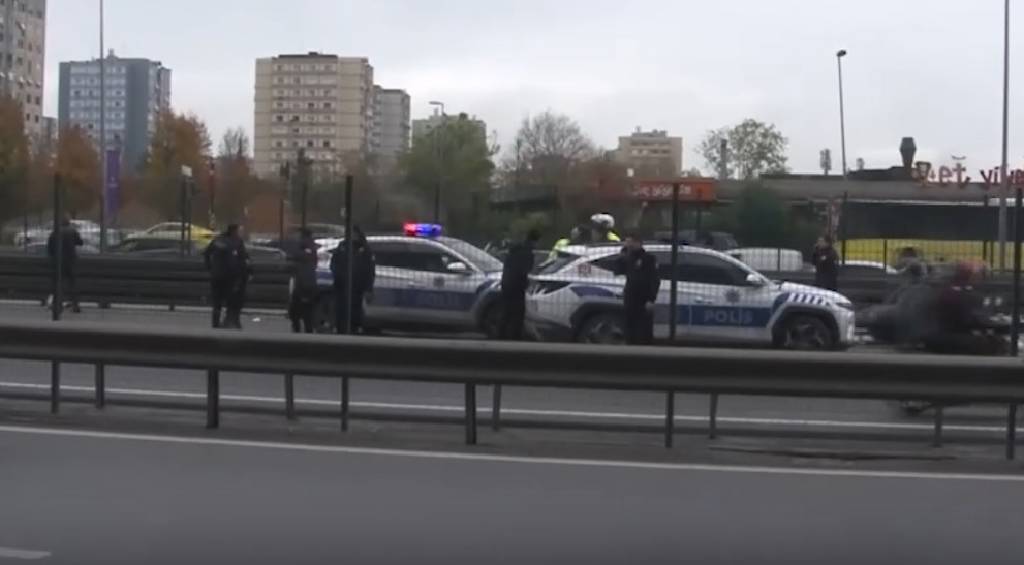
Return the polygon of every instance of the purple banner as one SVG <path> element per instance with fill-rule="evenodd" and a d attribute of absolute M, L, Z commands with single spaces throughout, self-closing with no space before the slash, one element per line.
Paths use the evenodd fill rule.
<path fill-rule="evenodd" d="M 121 177 L 121 158 L 119 150 L 114 149 L 106 151 L 106 178 L 104 184 L 104 192 L 106 207 L 106 216 L 109 221 L 115 221 L 117 217 L 120 207 Z"/>

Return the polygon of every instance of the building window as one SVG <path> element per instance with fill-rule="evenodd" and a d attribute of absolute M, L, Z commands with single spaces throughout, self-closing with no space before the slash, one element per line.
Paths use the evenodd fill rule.
<path fill-rule="evenodd" d="M 331 148 L 331 142 L 326 140 L 324 141 L 323 142 L 323 148 L 327 149 Z"/>
<path fill-rule="evenodd" d="M 277 122 L 283 122 L 284 120 L 284 116 L 280 115 L 276 115 L 275 118 Z"/>
<path fill-rule="evenodd" d="M 326 109 L 331 109 L 333 106 L 334 105 L 330 102 L 324 102 L 323 104 L 323 108 Z"/>

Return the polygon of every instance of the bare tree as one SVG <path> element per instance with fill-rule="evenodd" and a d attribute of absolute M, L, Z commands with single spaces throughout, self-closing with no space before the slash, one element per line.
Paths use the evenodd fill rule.
<path fill-rule="evenodd" d="M 516 136 L 511 156 L 505 159 L 505 169 L 527 174 L 530 181 L 550 183 L 561 181 L 574 164 L 593 158 L 597 152 L 593 143 L 582 131 L 578 123 L 567 116 L 546 111 L 542 114 L 524 119 Z"/>
<path fill-rule="evenodd" d="M 221 141 L 219 149 L 218 156 L 222 158 L 233 158 L 237 159 L 246 158 L 250 155 L 250 150 L 251 144 L 250 139 L 245 129 L 241 127 L 227 129 L 224 134 Z"/>
<path fill-rule="evenodd" d="M 746 180 L 754 179 L 766 174 L 786 172 L 788 169 L 786 152 L 789 142 L 773 124 L 767 124 L 748 118 L 736 126 L 710 131 L 696 151 L 703 157 L 709 168 L 716 173 L 722 169 L 721 146 L 723 140 L 728 141 L 725 167 L 728 177 Z"/>

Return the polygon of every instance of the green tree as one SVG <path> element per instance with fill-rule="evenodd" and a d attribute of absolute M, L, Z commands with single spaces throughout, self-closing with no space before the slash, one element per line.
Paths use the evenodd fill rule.
<path fill-rule="evenodd" d="M 481 201 L 486 206 L 488 202 L 491 178 L 495 169 L 492 159 L 494 152 L 476 125 L 464 116 L 446 120 L 427 135 L 415 139 L 410 151 L 400 159 L 400 168 L 407 182 L 416 189 L 424 201 L 432 204 L 439 186 L 442 218 L 453 234 L 474 229 L 480 222 Z"/>
<path fill-rule="evenodd" d="M 60 135 L 57 150 L 57 156 L 55 170 L 61 177 L 64 189 L 64 208 L 72 217 L 98 210 L 100 202 L 101 172 L 100 159 L 96 146 L 86 132 L 78 126 L 63 129 Z"/>
<path fill-rule="evenodd" d="M 180 196 L 183 166 L 191 167 L 195 189 L 192 201 L 192 213 L 194 221 L 198 224 L 204 223 L 209 210 L 209 194 L 210 180 L 209 167 L 211 144 L 206 125 L 195 115 L 181 115 L 166 111 L 159 117 L 142 173 L 141 200 L 162 218 L 173 220 L 180 218 Z"/>
<path fill-rule="evenodd" d="M 765 174 L 783 173 L 788 171 L 786 150 L 788 146 L 788 139 L 772 124 L 767 124 L 752 119 L 748 119 L 735 126 L 709 131 L 697 150 L 705 161 L 709 169 L 717 176 L 722 167 L 721 145 L 724 139 L 727 143 L 725 168 L 729 177 L 744 180 L 753 180 Z"/>
<path fill-rule="evenodd" d="M 0 95 L 0 220 L 15 217 L 25 211 L 27 206 L 26 187 L 30 157 L 28 140 L 25 131 L 24 117 L 21 104 L 12 98 Z"/>

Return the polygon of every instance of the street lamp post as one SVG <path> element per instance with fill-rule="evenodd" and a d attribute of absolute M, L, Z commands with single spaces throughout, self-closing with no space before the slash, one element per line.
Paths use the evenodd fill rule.
<path fill-rule="evenodd" d="M 437 177 L 435 187 L 433 214 L 433 220 L 436 224 L 441 222 L 441 200 L 443 169 L 441 144 L 442 129 L 445 124 L 446 116 L 444 103 L 440 101 L 430 101 L 429 105 L 440 108 L 440 114 L 441 118 L 440 122 L 433 132 L 434 138 L 435 156 L 437 163 Z"/>
<path fill-rule="evenodd" d="M 836 55 L 837 59 L 839 86 L 839 97 L 840 115 L 841 137 L 842 171 L 845 178 L 848 174 L 847 156 L 846 147 L 845 122 L 844 88 L 843 85 L 842 59 L 847 55 L 847 51 L 844 49 L 838 51 Z"/>
<path fill-rule="evenodd" d="M 1004 60 L 1003 95 L 1002 140 L 1001 185 L 999 204 L 998 227 L 999 249 L 999 269 L 1005 272 L 1006 264 L 1006 254 L 1008 225 L 1007 201 L 1010 191 L 1010 179 L 1008 147 L 1009 139 L 1009 92 L 1010 70 L 1010 0 L 1005 0 L 1004 17 Z"/>
<path fill-rule="evenodd" d="M 106 79 L 105 56 L 105 25 L 104 0 L 99 0 L 99 25 L 100 57 L 99 61 L 100 81 L 100 136 L 101 186 L 99 220 L 100 228 L 100 239 L 99 243 L 100 253 L 105 253 L 107 245 L 107 210 L 108 202 L 107 185 L 108 181 L 107 176 L 107 158 L 106 119 Z"/>

